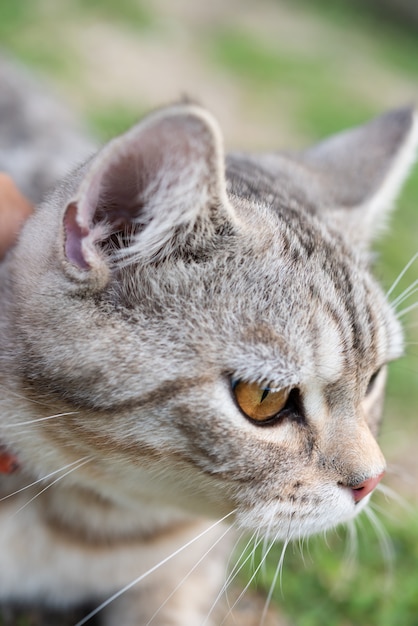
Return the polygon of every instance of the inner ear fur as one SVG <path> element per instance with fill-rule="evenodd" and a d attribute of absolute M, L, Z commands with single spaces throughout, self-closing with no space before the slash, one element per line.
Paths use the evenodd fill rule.
<path fill-rule="evenodd" d="M 348 233 L 354 243 L 366 248 L 384 229 L 396 199 L 416 159 L 418 142 L 418 115 L 414 108 L 407 107 L 391 111 L 364 125 L 338 134 L 306 151 L 300 155 L 300 160 L 320 184 L 322 193 L 331 209 L 328 214 L 330 219 Z"/>
<path fill-rule="evenodd" d="M 226 212 L 231 212 L 226 197 L 222 139 L 217 123 L 207 111 L 194 105 L 175 105 L 155 112 L 125 134 L 113 140 L 99 152 L 87 168 L 77 192 L 67 206 L 63 222 L 65 259 L 71 267 L 70 272 L 84 279 L 103 265 L 145 262 L 161 257 L 175 246 L 175 234 L 179 229 L 190 230 L 198 220 L 210 220 L 214 209 L 222 206 Z"/>

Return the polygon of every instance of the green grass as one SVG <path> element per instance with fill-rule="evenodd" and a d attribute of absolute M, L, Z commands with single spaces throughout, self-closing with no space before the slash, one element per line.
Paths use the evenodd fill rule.
<path fill-rule="evenodd" d="M 418 626 L 418 599 L 416 577 L 416 565 L 418 561 L 418 517 L 403 515 L 403 522 L 385 524 L 393 551 L 393 562 L 388 561 L 385 557 L 376 532 L 367 521 L 358 524 L 358 538 L 357 553 L 354 561 L 348 558 L 349 538 L 343 529 L 329 534 L 326 540 L 319 538 L 310 539 L 301 549 L 297 544 L 289 546 L 285 556 L 282 574 L 277 581 L 274 599 L 283 611 L 300 626 Z M 257 586 L 268 593 L 276 572 L 276 565 L 281 558 L 282 545 L 273 546 L 263 574 L 257 575 Z M 243 586 L 252 574 L 253 567 L 248 565 L 242 579 Z M 262 555 L 261 546 L 256 553 L 255 564 L 259 563 Z"/>
<path fill-rule="evenodd" d="M 123 133 L 140 120 L 145 111 L 138 111 L 138 108 L 132 109 L 121 104 L 114 104 L 116 105 L 104 107 L 100 109 L 95 108 L 86 112 L 87 121 L 93 131 L 102 141 L 106 141 L 119 134 Z"/>
<path fill-rule="evenodd" d="M 418 76 L 418 47 L 417 24 L 409 20 L 398 21 L 386 11 L 373 9 L 365 0 L 292 0 L 292 5 L 298 5 L 304 12 L 308 11 L 316 14 L 325 22 L 332 24 L 346 32 L 352 32 L 362 37 L 364 41 L 372 45 L 382 64 L 392 68 L 393 70 L 413 76 Z"/>
<path fill-rule="evenodd" d="M 127 25 L 134 30 L 139 31 L 146 30 L 153 26 L 154 22 L 153 14 L 150 10 L 148 3 L 137 0 L 76 0 L 75 5 L 79 13 L 115 23 Z"/>
<path fill-rule="evenodd" d="M 8 45 L 12 39 L 13 33 L 29 25 L 33 20 L 37 18 L 38 12 L 36 4 L 26 1 L 20 1 L 14 2 L 10 1 L 0 2 L 0 35 L 2 43 Z"/>
<path fill-rule="evenodd" d="M 78 60 L 74 53 L 69 54 L 67 47 L 63 45 L 62 32 L 67 20 L 65 5 L 62 12 L 49 10 L 48 5 L 41 1 L 18 0 L 14 2 L 10 0 L 6 0 L 0 3 L 0 40 L 2 47 L 30 66 L 42 69 L 45 73 L 60 77 L 67 76 L 70 81 L 74 76 L 72 70 L 79 67 Z"/>
<path fill-rule="evenodd" d="M 222 29 L 214 33 L 210 41 L 214 61 L 224 68 L 228 69 L 237 77 L 246 81 L 267 87 L 284 87 L 300 82 L 307 82 L 306 87 L 313 86 L 316 80 L 328 71 L 315 55 L 310 56 L 301 54 L 291 56 L 270 41 L 262 39 L 245 30 L 239 30 L 232 28 Z"/>
<path fill-rule="evenodd" d="M 363 122 L 378 114 L 379 110 L 364 96 L 356 92 L 353 80 L 348 81 L 344 71 L 344 58 L 337 54 L 335 59 L 329 57 L 326 50 L 310 50 L 290 51 L 278 42 L 263 38 L 249 31 L 230 26 L 213 31 L 208 45 L 210 60 L 224 70 L 230 71 L 231 79 L 241 81 L 249 89 L 249 97 L 262 105 L 273 98 L 280 101 L 283 93 L 292 99 L 294 124 L 313 140 Z M 385 44 L 372 46 L 377 56 L 384 50 L 389 54 L 394 50 L 393 57 L 413 58 L 408 67 L 418 69 L 418 40 L 400 39 L 396 30 Z M 338 66 L 342 61 L 343 67 Z"/>
<path fill-rule="evenodd" d="M 61 79 L 66 76 L 68 81 L 74 80 L 80 67 L 80 61 L 77 56 L 77 29 L 81 18 L 84 22 L 117 24 L 140 34 L 154 26 L 153 12 L 139 0 L 81 0 L 60 0 L 60 2 L 51 2 L 47 0 L 4 0 L 0 5 L 0 45 L 29 65 L 41 69 L 46 73 Z M 73 42 L 67 34 L 69 28 L 73 28 Z"/>

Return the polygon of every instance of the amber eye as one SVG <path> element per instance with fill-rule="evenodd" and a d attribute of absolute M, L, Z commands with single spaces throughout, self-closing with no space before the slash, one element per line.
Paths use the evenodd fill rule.
<path fill-rule="evenodd" d="M 233 391 L 237 404 L 245 415 L 253 420 L 261 423 L 269 421 L 285 408 L 288 400 L 290 391 L 288 389 L 280 390 L 273 390 L 268 387 L 254 383 L 248 383 L 244 381 L 237 381 L 233 386 Z"/>

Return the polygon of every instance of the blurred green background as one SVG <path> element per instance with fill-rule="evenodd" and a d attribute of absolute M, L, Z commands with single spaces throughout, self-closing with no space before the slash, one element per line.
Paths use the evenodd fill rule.
<path fill-rule="evenodd" d="M 255 149 L 298 148 L 345 127 L 363 122 L 386 109 L 418 101 L 418 13 L 416 0 L 212 0 L 208 1 L 176 0 L 0 0 L 0 42 L 2 47 L 49 81 L 64 100 L 83 116 L 95 134 L 104 140 L 127 127 L 149 109 L 187 94 L 205 104 L 220 120 L 228 148 Z M 391 470 L 385 482 L 409 504 L 407 510 L 394 500 L 375 498 L 377 511 L 392 544 L 393 564 L 383 554 L 380 535 L 366 519 L 358 524 L 358 551 L 354 565 L 344 557 L 349 542 L 343 531 L 324 540 L 312 540 L 304 550 L 289 548 L 285 559 L 281 586 L 277 583 L 273 601 L 279 607 L 269 623 L 305 626 L 418 626 L 418 422 L 418 310 L 404 316 L 407 333 L 406 357 L 391 368 L 382 444 Z M 418 168 L 414 169 L 385 239 L 378 246 L 377 273 L 387 288 L 418 249 Z M 264 576 L 257 577 L 260 588 L 269 590 L 280 553 L 280 547 L 269 555 Z M 418 261 L 414 263 L 395 290 L 394 297 L 418 278 Z M 243 586 L 251 573 L 249 566 L 239 582 Z M 417 292 L 404 305 L 418 301 Z"/>

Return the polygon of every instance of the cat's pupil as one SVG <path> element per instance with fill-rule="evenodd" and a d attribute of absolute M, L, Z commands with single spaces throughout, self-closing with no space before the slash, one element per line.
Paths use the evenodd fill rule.
<path fill-rule="evenodd" d="M 269 388 L 265 388 L 262 393 L 262 395 L 260 400 L 260 404 L 264 401 L 270 392 L 270 390 Z"/>
<path fill-rule="evenodd" d="M 232 390 L 235 400 L 239 407 L 246 417 L 259 424 L 272 424 L 278 417 L 282 416 L 286 408 L 289 398 L 290 392 L 287 388 L 277 390 L 262 386 L 257 383 L 248 383 L 242 380 L 232 381 Z"/>

